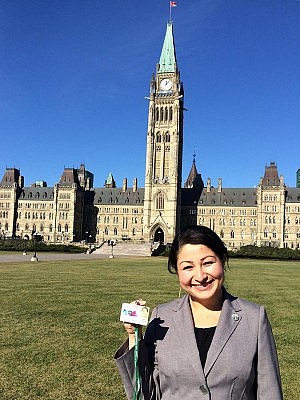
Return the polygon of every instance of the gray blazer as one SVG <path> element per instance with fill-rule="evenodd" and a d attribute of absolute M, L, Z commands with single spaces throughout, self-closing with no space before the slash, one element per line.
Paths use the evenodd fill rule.
<path fill-rule="evenodd" d="M 142 380 L 142 398 L 146 400 L 194 400 L 198 399 L 209 400 L 283 400 L 277 355 L 271 328 L 264 307 L 239 298 L 234 298 L 224 290 L 225 297 L 219 321 L 207 357 L 204 369 L 202 368 L 194 332 L 194 325 L 187 295 L 177 300 L 159 306 L 154 309 L 144 337 L 140 342 L 139 361 Z M 123 382 L 128 400 L 133 400 L 134 385 L 133 349 L 126 351 L 129 342 L 125 342 L 116 353 L 115 360 Z"/>

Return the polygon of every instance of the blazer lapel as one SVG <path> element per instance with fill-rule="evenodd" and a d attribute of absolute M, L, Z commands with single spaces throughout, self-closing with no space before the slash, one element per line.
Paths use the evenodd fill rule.
<path fill-rule="evenodd" d="M 192 371 L 201 378 L 201 381 L 204 381 L 204 374 L 201 363 L 194 330 L 194 324 L 190 307 L 188 298 L 189 300 L 188 294 L 179 299 L 173 310 L 174 314 L 173 317 L 173 321 L 175 333 L 180 339 L 180 345 L 182 350 L 182 354 L 186 354 L 187 359 L 186 361 L 192 374 Z M 178 351 L 181 351 L 179 348 Z"/>
<path fill-rule="evenodd" d="M 208 352 L 204 370 L 205 377 L 207 375 L 213 366 L 219 355 L 222 351 L 224 347 L 242 319 L 241 310 L 240 306 L 237 300 L 229 295 L 225 290 L 224 293 L 225 299 L 224 301 L 219 321 L 210 347 Z"/>

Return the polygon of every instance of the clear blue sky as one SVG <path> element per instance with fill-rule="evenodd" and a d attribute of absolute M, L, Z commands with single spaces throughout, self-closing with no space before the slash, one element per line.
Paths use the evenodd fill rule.
<path fill-rule="evenodd" d="M 26 186 L 38 180 L 44 180 L 51 186 L 58 182 L 64 167 L 78 167 L 82 161 L 95 176 L 95 187 L 102 187 L 109 172 L 113 173 L 118 186 L 122 186 L 122 179 L 127 176 L 130 186 L 133 178 L 137 177 L 139 186 L 144 186 L 145 155 L 148 101 L 143 98 L 149 94 L 149 82 L 161 52 L 169 11 L 169 0 L 8 0 L 0 2 L 0 128 L 1 137 L 0 180 L 6 167 L 20 167 Z M 296 172 L 300 165 L 300 0 L 177 0 L 177 7 L 172 9 L 177 59 L 185 89 L 185 106 L 188 110 L 185 114 L 183 174 L 184 181 L 190 169 L 195 147 L 197 167 L 205 183 L 209 176 L 215 187 L 220 176 L 224 187 L 255 187 L 264 173 L 265 164 L 275 161 L 288 186 L 295 186 Z"/>

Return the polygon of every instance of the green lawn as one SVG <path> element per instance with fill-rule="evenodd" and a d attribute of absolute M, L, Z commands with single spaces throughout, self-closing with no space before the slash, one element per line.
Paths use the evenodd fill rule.
<path fill-rule="evenodd" d="M 167 272 L 165 258 L 146 258 L 140 259 L 118 259 L 7 264 L 0 264 L 1 315 L 0 338 L 0 400 L 91 400 L 106 399 L 121 400 L 125 398 L 122 386 L 113 362 L 114 351 L 125 337 L 119 317 L 121 303 L 143 297 L 151 308 L 159 303 L 168 301 L 178 296 L 177 278 Z M 226 287 L 234 294 L 265 305 L 271 320 L 278 348 L 285 400 L 299 400 L 299 300 L 300 262 L 232 260 L 226 274 Z"/>

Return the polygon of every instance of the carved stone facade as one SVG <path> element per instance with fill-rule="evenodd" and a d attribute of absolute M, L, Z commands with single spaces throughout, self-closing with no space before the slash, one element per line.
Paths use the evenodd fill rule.
<path fill-rule="evenodd" d="M 139 188 L 136 178 L 129 189 L 126 177 L 121 188 L 117 186 L 110 172 L 103 188 L 93 188 L 93 175 L 82 164 L 79 169 L 65 168 L 59 181 L 54 187 L 48 187 L 43 181 L 24 188 L 24 180 L 17 168 L 7 168 L 0 184 L 0 238 L 17 237 L 31 239 L 36 235 L 47 242 L 66 243 L 83 241 L 97 243 L 109 240 L 128 240 L 170 243 L 177 231 L 191 224 L 202 224 L 210 227 L 220 236 L 229 249 L 235 249 L 247 244 L 295 248 L 300 248 L 300 187 L 290 188 L 285 186 L 283 176 L 279 177 L 276 164 L 272 163 L 265 168 L 264 176 L 259 182 L 257 188 L 224 188 L 220 178 L 214 188 L 209 177 L 205 188 L 194 159 L 185 184 L 182 189 L 182 153 L 183 135 L 184 93 L 176 58 L 173 34 L 173 26 L 169 23 L 156 73 L 151 79 L 150 88 L 146 151 L 145 188 Z"/>

